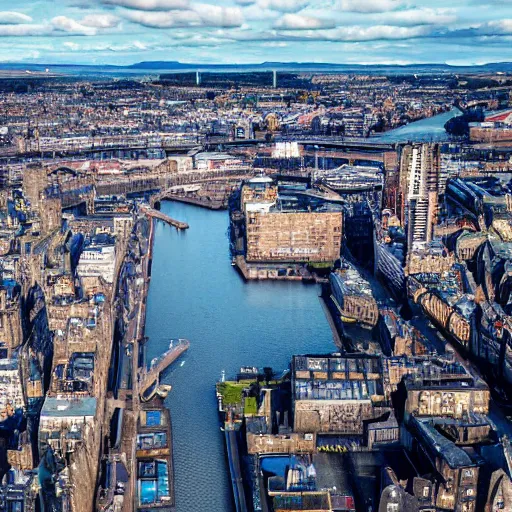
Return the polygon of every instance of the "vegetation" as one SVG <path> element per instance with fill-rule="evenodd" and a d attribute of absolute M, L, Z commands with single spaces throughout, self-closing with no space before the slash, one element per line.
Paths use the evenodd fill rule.
<path fill-rule="evenodd" d="M 309 267 L 313 269 L 329 269 L 332 267 L 332 263 L 328 262 L 313 262 L 309 264 Z"/>
<path fill-rule="evenodd" d="M 246 397 L 245 400 L 244 406 L 244 410 L 245 414 L 257 414 L 258 407 L 257 406 L 257 401 L 256 397 Z"/>
<path fill-rule="evenodd" d="M 228 381 L 226 382 L 222 382 L 217 385 L 218 392 L 222 395 L 224 405 L 233 405 L 242 403 L 243 393 L 244 389 L 250 388 L 250 383 L 246 381 L 247 382 L 234 382 Z"/>

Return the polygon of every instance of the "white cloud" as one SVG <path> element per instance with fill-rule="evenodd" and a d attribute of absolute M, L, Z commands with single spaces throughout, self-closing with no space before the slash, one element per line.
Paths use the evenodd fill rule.
<path fill-rule="evenodd" d="M 252 21 L 265 21 L 280 17 L 280 12 L 268 9 L 263 9 L 256 4 L 252 4 L 242 9 L 243 15 L 245 20 Z"/>
<path fill-rule="evenodd" d="M 116 16 L 111 14 L 106 13 L 104 14 L 90 14 L 86 16 L 80 20 L 80 24 L 89 27 L 99 28 L 103 29 L 112 28 L 118 26 L 120 22 L 120 18 Z"/>
<path fill-rule="evenodd" d="M 495 33 L 504 34 L 512 34 L 512 19 L 503 19 L 495 21 L 491 21 L 480 26 L 479 29 L 480 30 L 487 33 L 489 35 L 494 35 Z"/>
<path fill-rule="evenodd" d="M 307 6 L 309 2 L 308 0 L 258 0 L 257 3 L 260 8 L 273 10 L 288 13 L 295 13 L 301 10 Z"/>
<path fill-rule="evenodd" d="M 149 11 L 161 11 L 181 9 L 189 9 L 189 0 L 101 0 L 101 3 L 108 5 L 112 5 L 134 9 Z"/>
<path fill-rule="evenodd" d="M 123 12 L 123 15 L 126 19 L 144 26 L 152 28 L 172 28 L 179 27 L 198 26 L 202 24 L 202 21 L 199 15 L 195 12 L 190 10 L 186 11 L 151 12 L 131 10 Z"/>
<path fill-rule="evenodd" d="M 65 16 L 57 16 L 52 19 L 51 23 L 55 30 L 78 35 L 85 35 L 89 36 L 96 35 L 98 28 L 85 26 L 73 19 L 69 18 Z"/>
<path fill-rule="evenodd" d="M 283 41 L 269 41 L 261 44 L 261 46 L 265 47 L 276 48 L 281 48 L 288 47 L 288 43 L 287 43 Z"/>
<path fill-rule="evenodd" d="M 0 11 L 0 25 L 7 24 L 7 25 L 14 24 L 24 24 L 29 23 L 33 21 L 31 17 L 22 13 L 11 11 Z"/>
<path fill-rule="evenodd" d="M 385 23 L 391 23 L 401 25 L 447 25 L 455 22 L 457 18 L 455 9 L 447 8 L 438 9 L 424 8 L 417 8 L 415 9 L 401 10 L 383 14 L 379 14 L 378 20 Z"/>
<path fill-rule="evenodd" d="M 97 15 L 89 15 L 78 21 L 63 15 L 55 17 L 49 21 L 42 23 L 0 24 L 0 37 L 10 37 L 52 36 L 54 37 L 67 35 L 88 36 L 93 36 L 98 34 L 100 30 L 116 26 L 120 20 L 116 17 L 110 14 L 99 14 Z"/>
<path fill-rule="evenodd" d="M 81 49 L 81 45 L 77 43 L 71 41 L 67 41 L 63 43 L 63 46 L 67 49 L 74 51 L 77 51 Z"/>
<path fill-rule="evenodd" d="M 447 30 L 438 34 L 439 37 L 460 38 L 473 38 L 473 41 L 479 41 L 491 39 L 500 39 L 504 42 L 507 38 L 507 36 L 512 35 L 512 19 L 501 19 L 499 20 L 494 20 L 464 28 L 460 28 L 453 30 Z"/>
<path fill-rule="evenodd" d="M 222 7 L 209 4 L 194 4 L 192 7 L 193 10 L 153 12 L 134 10 L 129 10 L 123 11 L 122 15 L 127 19 L 131 21 L 150 28 L 179 28 L 199 26 L 206 27 L 218 27 L 229 28 L 242 26 L 244 22 L 244 18 L 241 9 L 237 7 Z"/>
<path fill-rule="evenodd" d="M 67 41 L 63 43 L 64 51 L 81 52 L 135 52 L 146 51 L 155 47 L 154 45 L 135 40 L 133 42 L 114 44 L 106 42 L 100 42 L 89 44 L 85 43 L 83 44 L 79 44 L 72 41 Z"/>
<path fill-rule="evenodd" d="M 289 13 L 282 16 L 274 25 L 275 28 L 287 30 L 313 30 L 329 28 L 334 28 L 335 24 L 330 20 L 297 14 Z"/>
<path fill-rule="evenodd" d="M 368 13 L 387 12 L 395 10 L 403 6 L 404 4 L 404 0 L 338 0 L 335 4 L 335 8 L 344 11 L 353 12 Z"/>
<path fill-rule="evenodd" d="M 334 30 L 320 31 L 323 39 L 331 41 L 340 41 L 355 42 L 381 40 L 389 40 L 413 38 L 430 35 L 431 29 L 425 26 L 405 27 L 401 27 L 385 25 L 377 25 L 375 26 L 366 27 L 356 26 L 340 27 Z"/>
<path fill-rule="evenodd" d="M 404 27 L 400 27 L 388 25 L 376 25 L 374 26 L 344 26 L 333 29 L 319 30 L 310 30 L 282 31 L 274 33 L 267 33 L 267 40 L 284 41 L 319 41 L 342 42 L 359 42 L 385 40 L 401 40 L 422 37 L 426 37 L 432 34 L 432 28 L 427 26 Z M 253 36 L 253 40 L 258 39 Z"/>
<path fill-rule="evenodd" d="M 4 36 L 7 37 L 9 36 L 16 37 L 41 36 L 50 34 L 52 30 L 48 25 L 42 24 L 21 24 L 17 25 L 0 25 L 0 37 Z"/>
<path fill-rule="evenodd" d="M 210 4 L 194 4 L 193 7 L 194 11 L 200 16 L 204 26 L 229 27 L 240 27 L 244 22 L 242 11 L 239 7 L 223 7 Z"/>
<path fill-rule="evenodd" d="M 388 40 L 404 40 L 422 37 L 427 37 L 433 34 L 433 28 L 427 26 L 405 27 L 400 27 L 388 25 L 376 25 L 374 26 L 345 26 L 332 29 L 313 29 L 297 30 L 247 31 L 234 31 L 230 32 L 229 37 L 237 41 L 256 42 L 279 42 L 298 43 L 302 41 L 313 41 L 318 42 L 322 41 L 354 43 L 371 41 Z"/>

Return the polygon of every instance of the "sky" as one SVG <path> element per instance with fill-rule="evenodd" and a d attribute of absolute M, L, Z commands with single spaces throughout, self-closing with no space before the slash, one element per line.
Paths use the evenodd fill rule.
<path fill-rule="evenodd" d="M 142 61 L 162 60 L 204 64 L 209 63 L 312 62 L 371 64 L 445 63 L 455 65 L 468 65 L 512 61 L 512 0 L 205 0 L 18 0 L 14 2 L 0 0 L 0 62 L 28 62 L 54 64 L 130 64 Z"/>

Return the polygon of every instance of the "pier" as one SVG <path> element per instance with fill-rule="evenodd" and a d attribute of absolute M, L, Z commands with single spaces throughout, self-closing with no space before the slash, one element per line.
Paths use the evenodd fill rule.
<path fill-rule="evenodd" d="M 141 209 L 148 217 L 155 218 L 162 221 L 179 230 L 184 230 L 189 228 L 189 225 L 187 223 L 176 220 L 165 214 L 153 208 L 147 207 L 142 207 Z"/>
<path fill-rule="evenodd" d="M 180 339 L 175 341 L 171 341 L 171 347 L 163 355 L 154 362 L 149 369 L 143 370 L 139 376 L 139 395 L 143 396 L 150 387 L 158 384 L 161 373 L 177 359 L 182 354 L 189 348 L 190 342 L 185 339 Z"/>

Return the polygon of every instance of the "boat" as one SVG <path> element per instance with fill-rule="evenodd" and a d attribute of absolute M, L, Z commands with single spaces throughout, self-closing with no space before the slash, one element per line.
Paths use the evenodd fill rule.
<path fill-rule="evenodd" d="M 156 394 L 161 398 L 165 399 L 168 395 L 172 388 L 172 386 L 171 385 L 161 384 L 157 387 L 156 392 Z"/>
<path fill-rule="evenodd" d="M 152 400 L 155 396 L 157 394 L 157 390 L 158 386 L 157 380 L 155 380 L 140 396 L 141 401 L 144 402 L 148 402 Z"/>

